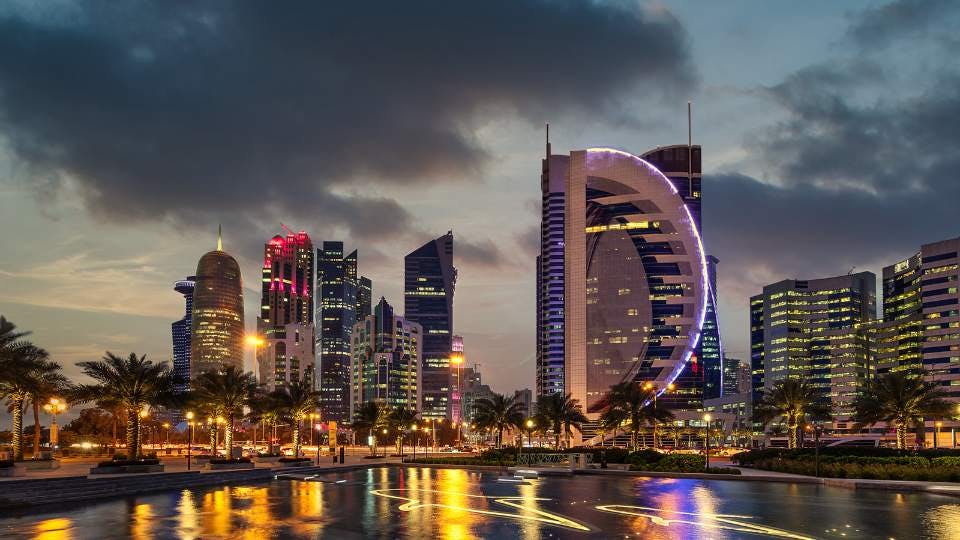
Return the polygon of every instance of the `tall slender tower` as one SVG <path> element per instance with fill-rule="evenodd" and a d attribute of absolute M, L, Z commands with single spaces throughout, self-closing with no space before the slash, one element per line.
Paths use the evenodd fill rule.
<path fill-rule="evenodd" d="M 358 303 L 357 250 L 344 257 L 343 243 L 338 241 L 324 241 L 316 253 L 317 267 L 317 318 L 318 323 L 317 350 L 319 381 L 319 389 L 326 419 L 342 422 L 350 422 L 350 361 L 351 333 L 358 320 Z"/>
<path fill-rule="evenodd" d="M 198 263 L 193 300 L 193 313 L 191 329 L 190 376 L 192 380 L 201 373 L 212 370 L 219 370 L 227 366 L 234 366 L 243 370 L 244 317 L 241 273 L 237 260 L 222 250 L 222 237 L 218 232 L 217 249 L 202 256 Z"/>
<path fill-rule="evenodd" d="M 193 309 L 193 300 L 196 281 L 196 276 L 190 276 L 182 280 L 177 281 L 174 286 L 174 290 L 184 296 L 185 302 L 185 314 L 183 318 L 172 323 L 173 359 L 174 375 L 179 381 L 176 387 L 177 393 L 189 390 L 190 370 L 191 340 Z"/>
<path fill-rule="evenodd" d="M 449 361 L 452 353 L 453 317 L 453 299 L 457 272 L 453 264 L 453 234 L 452 231 L 421 246 L 405 257 L 405 319 L 421 325 L 423 330 L 422 359 L 422 379 L 423 383 L 422 414 L 425 418 L 443 419 L 449 417 L 448 400 L 450 389 Z"/>
<path fill-rule="evenodd" d="M 315 358 L 313 293 L 314 277 L 313 246 L 307 232 L 301 231 L 296 233 L 289 230 L 286 236 L 275 235 L 265 246 L 262 270 L 260 315 L 257 321 L 258 332 L 264 340 L 264 344 L 256 351 L 261 383 L 270 389 L 302 380 L 315 386 L 316 377 L 314 371 Z"/>

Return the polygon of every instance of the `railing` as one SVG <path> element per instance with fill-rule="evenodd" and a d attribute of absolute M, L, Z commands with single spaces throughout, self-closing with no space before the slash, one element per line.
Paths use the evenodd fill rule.
<path fill-rule="evenodd" d="M 531 466 L 541 464 L 558 464 L 569 465 L 572 456 L 577 454 L 563 453 L 532 453 L 523 453 L 518 456 L 517 465 L 526 465 Z M 585 457 L 587 463 L 592 461 L 592 454 L 587 453 Z"/>

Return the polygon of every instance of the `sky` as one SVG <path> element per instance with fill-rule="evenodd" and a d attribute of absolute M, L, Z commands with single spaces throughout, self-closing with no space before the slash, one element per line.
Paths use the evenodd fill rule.
<path fill-rule="evenodd" d="M 727 355 L 748 357 L 748 298 L 768 283 L 873 270 L 908 257 L 923 243 L 960 236 L 960 37 L 960 3 L 943 0 L 688 2 L 521 0 L 389 2 L 131 2 L 14 0 L 0 4 L 0 309 L 75 376 L 75 362 L 100 358 L 106 350 L 168 361 L 172 355 L 170 323 L 182 316 L 183 302 L 172 283 L 194 272 L 199 256 L 215 247 L 217 224 L 223 224 L 224 249 L 239 259 L 245 282 L 246 326 L 253 330 L 260 295 L 255 288 L 264 242 L 287 226 L 359 250 L 360 272 L 373 280 L 374 292 L 402 310 L 403 255 L 452 228 L 458 270 L 454 331 L 464 336 L 466 357 L 497 392 L 534 386 L 535 270 L 540 208 L 539 176 L 547 122 L 554 153 L 605 145 L 640 154 L 654 147 L 686 142 L 686 102 L 693 101 L 693 141 L 703 147 L 703 231 L 707 251 L 719 258 L 719 318 Z"/>

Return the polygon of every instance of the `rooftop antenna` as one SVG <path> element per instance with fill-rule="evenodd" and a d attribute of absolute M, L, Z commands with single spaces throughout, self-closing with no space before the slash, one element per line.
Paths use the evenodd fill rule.
<path fill-rule="evenodd" d="M 546 157 L 548 160 L 551 154 L 551 146 L 549 136 L 549 123 L 545 123 L 546 129 Z"/>
<path fill-rule="evenodd" d="M 856 266 L 852 266 L 848 272 L 847 275 L 852 275 L 854 270 L 856 269 Z"/>
<path fill-rule="evenodd" d="M 218 223 L 218 228 L 217 247 L 217 251 L 222 251 L 222 225 Z"/>
<path fill-rule="evenodd" d="M 688 100 L 688 197 L 692 197 L 693 193 L 692 186 L 692 102 Z"/>

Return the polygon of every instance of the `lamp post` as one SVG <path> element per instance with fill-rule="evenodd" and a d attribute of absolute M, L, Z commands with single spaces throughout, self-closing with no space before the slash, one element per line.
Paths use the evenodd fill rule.
<path fill-rule="evenodd" d="M 316 453 L 316 463 L 318 467 L 320 464 L 320 447 L 319 434 L 317 438 Z M 321 425 L 319 424 L 314 425 L 313 421 L 311 419 L 311 424 L 313 428 L 312 431 L 316 430 L 317 431 L 321 430 Z M 320 415 L 310 415 L 313 416 L 311 417 Z"/>
<path fill-rule="evenodd" d="M 193 421 L 194 413 L 189 410 L 186 414 L 186 419 L 188 420 L 188 424 L 190 432 L 189 437 L 189 442 L 187 452 L 187 469 L 190 470 L 191 468 L 192 447 L 194 440 L 194 428 L 195 422 Z"/>
<path fill-rule="evenodd" d="M 935 424 L 934 438 L 933 440 L 935 449 L 938 448 L 938 438 L 940 430 L 943 424 L 942 421 L 936 421 Z"/>
<path fill-rule="evenodd" d="M 53 397 L 44 406 L 44 410 L 50 414 L 52 418 L 51 421 L 49 439 L 51 451 L 56 451 L 59 440 L 58 426 L 56 422 L 56 415 L 66 410 L 67 406 L 65 401 L 55 397 Z"/>
<path fill-rule="evenodd" d="M 643 387 L 644 390 L 652 391 L 653 395 L 653 444 L 655 450 L 657 447 L 657 427 L 658 423 L 656 418 L 658 387 L 651 382 L 646 382 Z M 674 383 L 669 383 L 663 391 L 672 391 L 675 387 Z"/>
<path fill-rule="evenodd" d="M 169 422 L 164 422 L 162 425 L 166 432 L 165 435 L 165 441 L 163 445 L 164 450 L 166 448 L 165 447 L 169 445 L 169 441 L 170 429 L 171 426 Z"/>
<path fill-rule="evenodd" d="M 822 430 L 822 426 L 816 423 L 812 425 L 807 425 L 805 430 L 812 431 L 814 435 L 815 449 L 815 477 L 819 477 L 819 437 Z"/>
<path fill-rule="evenodd" d="M 527 428 L 528 436 L 528 444 L 532 447 L 532 431 L 535 425 L 534 419 L 528 418 L 525 423 L 525 427 Z M 521 442 L 520 446 L 522 452 L 522 434 L 521 437 Z"/>
<path fill-rule="evenodd" d="M 708 412 L 703 418 L 705 422 L 706 427 L 705 432 L 705 471 L 709 469 L 709 432 L 710 426 L 711 416 Z"/>
<path fill-rule="evenodd" d="M 412 436 L 413 454 L 413 459 L 415 462 L 416 458 L 417 442 L 417 436 L 416 438 L 418 427 L 416 423 L 411 425 Z"/>
<path fill-rule="evenodd" d="M 138 413 L 140 420 L 140 424 L 139 428 L 137 432 L 137 446 L 138 454 L 142 447 L 143 438 L 142 434 L 144 427 L 143 422 L 149 415 L 149 410 L 145 407 Z M 136 455 L 132 456 L 128 455 L 128 459 L 136 459 L 140 456 Z M 132 449 L 128 449 L 128 454 L 129 454 Z"/>

